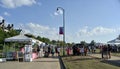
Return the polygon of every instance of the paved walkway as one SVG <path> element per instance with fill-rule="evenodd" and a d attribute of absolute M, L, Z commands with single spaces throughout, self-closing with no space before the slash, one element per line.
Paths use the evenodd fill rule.
<path fill-rule="evenodd" d="M 32 62 L 24 62 L 10 61 L 2 63 L 0 63 L 0 69 L 60 69 L 59 59 L 57 57 L 55 58 L 41 58 L 37 59 Z"/>
<path fill-rule="evenodd" d="M 118 66 L 120 66 L 120 57 L 113 56 L 112 55 L 110 59 L 105 59 L 105 60 Z M 89 56 L 100 58 L 101 58 L 101 54 L 89 54 Z"/>
<path fill-rule="evenodd" d="M 109 60 L 120 60 L 120 57 L 112 56 L 111 55 L 111 59 L 106 59 Z M 89 55 L 94 57 L 101 58 L 101 54 L 89 54 Z"/>

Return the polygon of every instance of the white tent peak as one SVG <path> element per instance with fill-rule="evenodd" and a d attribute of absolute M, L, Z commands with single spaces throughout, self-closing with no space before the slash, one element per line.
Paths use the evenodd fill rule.
<path fill-rule="evenodd" d="M 5 42 L 31 42 L 32 40 L 32 38 L 30 38 L 22 34 L 8 38 L 5 39 Z"/>
<path fill-rule="evenodd" d="M 43 43 L 43 42 L 33 38 L 30 38 L 22 34 L 8 38 L 5 39 L 5 42 L 21 42 L 19 43 L 23 42 L 27 42 L 36 43 L 39 45 Z"/>
<path fill-rule="evenodd" d="M 120 35 L 115 39 L 111 40 L 106 43 L 110 44 L 120 44 Z"/>
<path fill-rule="evenodd" d="M 20 33 L 20 35 L 24 35 L 25 33 L 26 32 L 22 30 Z"/>
<path fill-rule="evenodd" d="M 120 35 L 115 39 L 119 39 L 120 41 Z"/>

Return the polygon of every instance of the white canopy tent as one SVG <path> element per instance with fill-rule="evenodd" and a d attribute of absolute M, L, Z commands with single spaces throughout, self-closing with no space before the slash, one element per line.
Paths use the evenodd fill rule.
<path fill-rule="evenodd" d="M 38 43 L 36 44 L 40 45 L 44 42 L 42 42 L 36 39 L 27 37 L 28 36 L 22 35 L 21 34 L 13 37 L 7 38 L 3 41 L 8 42 L 12 42 L 25 43 L 29 43 L 30 42 L 32 44 Z"/>
<path fill-rule="evenodd" d="M 21 34 L 19 35 L 8 38 L 7 37 L 4 41 L 4 46 L 6 54 L 7 55 L 7 51 L 8 52 L 6 49 L 5 42 L 14 42 L 14 46 L 13 44 L 14 48 L 14 52 L 15 50 L 15 45 L 16 41 L 18 43 L 24 43 L 31 44 L 32 42 L 32 38 L 30 38 L 24 35 L 25 34 Z M 6 56 L 6 59 L 10 59 L 9 58 L 13 59 L 13 57 L 8 56 Z M 17 51 L 17 53 L 18 53 L 18 52 Z M 19 59 L 19 58 L 18 57 L 18 59 Z"/>
<path fill-rule="evenodd" d="M 44 42 L 38 41 L 40 40 L 34 39 L 32 37 L 32 43 L 38 43 L 36 44 L 40 45 Z"/>
<path fill-rule="evenodd" d="M 120 40 L 119 39 L 115 39 L 110 41 L 106 42 L 108 43 L 115 44 L 120 44 Z"/>
<path fill-rule="evenodd" d="M 22 34 L 8 38 L 5 39 L 4 42 L 14 42 L 17 43 L 15 42 L 20 43 L 27 43 L 32 45 L 33 44 L 37 43 L 39 45 L 43 43 L 43 42 L 40 41 L 36 39 L 32 38 L 30 38 L 24 35 L 25 34 Z M 5 43 L 4 44 L 4 49 L 5 47 Z M 14 47 L 15 49 L 15 45 L 14 43 Z M 6 49 L 5 52 L 7 52 Z"/>
<path fill-rule="evenodd" d="M 33 39 L 23 35 L 18 35 L 13 37 L 7 38 L 6 37 L 5 42 L 31 42 L 32 40 Z"/>
<path fill-rule="evenodd" d="M 120 34 L 116 39 L 108 41 L 107 43 L 109 44 L 118 45 L 120 44 Z"/>

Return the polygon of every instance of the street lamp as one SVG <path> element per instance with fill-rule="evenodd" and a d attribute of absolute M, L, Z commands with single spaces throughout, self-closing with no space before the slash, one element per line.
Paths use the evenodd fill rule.
<path fill-rule="evenodd" d="M 64 43 L 65 43 L 65 10 L 61 7 L 57 7 L 57 11 L 62 10 L 63 14 L 62 12 L 63 16 L 63 42 Z M 64 56 L 65 55 L 64 48 L 64 44 L 63 43 L 63 55 Z"/>

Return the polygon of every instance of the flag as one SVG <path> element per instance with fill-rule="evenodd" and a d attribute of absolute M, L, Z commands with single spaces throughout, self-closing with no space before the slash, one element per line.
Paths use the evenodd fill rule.
<path fill-rule="evenodd" d="M 64 27 L 59 27 L 59 34 L 62 35 L 64 34 Z"/>

